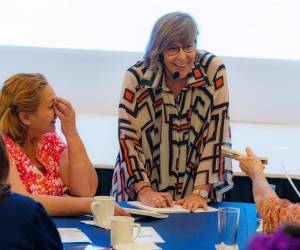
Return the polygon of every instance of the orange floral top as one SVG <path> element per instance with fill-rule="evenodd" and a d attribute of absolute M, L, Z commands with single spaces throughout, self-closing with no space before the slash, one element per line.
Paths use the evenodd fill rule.
<path fill-rule="evenodd" d="M 3 134 L 3 139 L 6 145 L 9 157 L 11 163 L 15 165 L 19 173 L 19 175 L 28 193 L 33 194 L 44 194 L 48 195 L 61 196 L 68 193 L 69 189 L 64 185 L 60 177 L 59 170 L 59 163 L 62 152 L 67 148 L 66 144 L 62 141 L 56 133 L 48 133 L 43 136 L 40 143 L 38 150 L 36 154 L 36 159 L 44 166 L 46 170 L 44 174 L 37 168 L 35 164 L 25 153 L 21 147 L 16 144 L 7 136 Z"/>
<path fill-rule="evenodd" d="M 274 232 L 279 226 L 286 224 L 296 224 L 300 225 L 300 204 L 291 203 L 291 202 L 285 199 L 281 199 L 274 197 L 272 197 L 265 201 L 264 208 L 265 213 L 264 215 L 263 222 L 264 232 L 269 233 L 269 234 Z"/>

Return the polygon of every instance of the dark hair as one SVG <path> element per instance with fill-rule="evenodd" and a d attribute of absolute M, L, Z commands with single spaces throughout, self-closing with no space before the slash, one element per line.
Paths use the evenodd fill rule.
<path fill-rule="evenodd" d="M 0 133 L 0 203 L 2 202 L 9 196 L 10 192 L 10 186 L 7 182 L 7 180 L 9 169 L 9 159 L 7 154 L 6 147 L 3 141 L 2 135 Z"/>

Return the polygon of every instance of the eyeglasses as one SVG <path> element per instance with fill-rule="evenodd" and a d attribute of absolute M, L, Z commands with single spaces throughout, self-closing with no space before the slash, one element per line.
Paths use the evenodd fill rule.
<path fill-rule="evenodd" d="M 195 43 L 191 43 L 189 44 L 184 45 L 181 47 L 176 45 L 172 45 L 168 46 L 165 50 L 166 54 L 170 55 L 171 56 L 177 55 L 179 52 L 181 48 L 182 48 L 182 49 L 185 53 L 189 53 L 194 52 L 196 48 L 196 44 Z"/>

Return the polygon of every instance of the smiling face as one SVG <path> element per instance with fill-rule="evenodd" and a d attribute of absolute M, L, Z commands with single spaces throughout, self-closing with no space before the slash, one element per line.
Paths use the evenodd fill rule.
<path fill-rule="evenodd" d="M 179 73 L 179 77 L 176 79 L 180 80 L 185 79 L 187 76 L 192 70 L 194 66 L 196 54 L 196 47 L 195 43 L 191 42 L 191 43 L 182 44 L 178 43 L 174 43 L 166 47 L 167 48 L 163 50 L 163 62 L 166 69 L 171 75 L 177 72 Z"/>
<path fill-rule="evenodd" d="M 53 90 L 50 86 L 46 86 L 41 90 L 40 95 L 40 103 L 37 110 L 36 111 L 32 113 L 28 113 L 27 118 L 27 132 L 30 136 L 39 137 L 44 134 L 47 133 L 56 131 L 55 130 L 55 126 L 56 116 L 54 110 L 55 98 L 55 94 Z"/>

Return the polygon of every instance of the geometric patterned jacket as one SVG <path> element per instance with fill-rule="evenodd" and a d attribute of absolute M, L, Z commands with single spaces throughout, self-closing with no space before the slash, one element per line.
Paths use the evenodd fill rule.
<path fill-rule="evenodd" d="M 221 145 L 231 146 L 228 106 L 229 108 L 227 77 L 224 64 L 219 58 L 205 51 L 197 51 L 198 57 L 193 70 L 189 73 L 186 85 L 176 97 L 165 84 L 163 70 L 163 64 L 159 66 L 158 70 L 154 71 L 144 65 L 143 61 L 139 61 L 135 65 L 128 69 L 124 78 L 119 107 L 119 144 L 120 148 L 115 167 L 112 183 L 112 194 L 119 201 L 136 200 L 136 194 L 133 188 L 133 184 L 142 181 L 149 182 L 155 191 L 169 192 L 175 201 L 192 193 L 194 185 L 214 184 L 209 196 L 216 200 L 221 200 L 223 193 L 232 187 L 232 168 L 230 159 L 221 156 Z"/>

